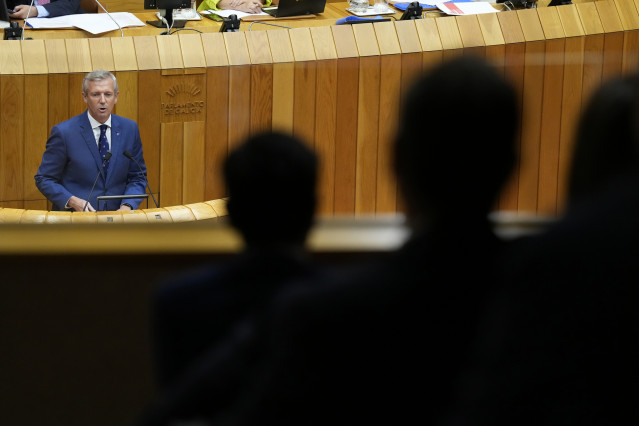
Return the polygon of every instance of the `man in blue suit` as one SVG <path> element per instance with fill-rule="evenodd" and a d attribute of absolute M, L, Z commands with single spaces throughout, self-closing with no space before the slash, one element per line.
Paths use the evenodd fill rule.
<path fill-rule="evenodd" d="M 80 4 L 80 0 L 34 0 L 33 6 L 30 8 L 31 0 L 7 0 L 7 5 L 9 9 L 13 9 L 15 13 L 9 15 L 13 19 L 25 19 L 29 13 L 29 17 L 55 17 L 67 15 L 85 13 Z"/>
<path fill-rule="evenodd" d="M 87 111 L 53 127 L 44 152 L 41 164 L 35 177 L 36 186 L 45 197 L 53 203 L 53 210 L 91 211 L 102 210 L 126 210 L 137 209 L 142 199 L 127 199 L 102 201 L 98 206 L 97 197 L 104 195 L 132 195 L 145 193 L 146 169 L 138 126 L 133 120 L 110 114 L 119 96 L 117 81 L 113 74 L 104 70 L 96 70 L 86 75 L 83 81 L 82 95 L 87 106 Z"/>

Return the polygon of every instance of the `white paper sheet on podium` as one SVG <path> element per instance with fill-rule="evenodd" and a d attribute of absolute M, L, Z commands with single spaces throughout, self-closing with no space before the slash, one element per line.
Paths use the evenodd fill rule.
<path fill-rule="evenodd" d="M 44 29 L 67 28 L 76 27 L 93 34 L 98 34 L 119 29 L 116 23 L 110 18 L 108 14 L 100 13 L 87 13 L 83 14 L 68 15 L 52 18 L 29 18 L 26 24 L 35 29 Z M 122 28 L 137 26 L 145 26 L 145 24 L 134 15 L 128 12 L 115 12 L 110 14 Z"/>

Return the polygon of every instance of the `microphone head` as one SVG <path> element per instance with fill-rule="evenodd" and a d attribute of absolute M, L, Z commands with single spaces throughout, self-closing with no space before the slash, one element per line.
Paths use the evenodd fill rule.
<path fill-rule="evenodd" d="M 131 153 L 129 151 L 125 150 L 123 153 L 127 158 L 132 159 L 133 157 Z"/>
<path fill-rule="evenodd" d="M 104 159 L 106 161 L 110 160 L 111 156 L 112 158 L 112 153 L 109 151 L 105 154 Z"/>

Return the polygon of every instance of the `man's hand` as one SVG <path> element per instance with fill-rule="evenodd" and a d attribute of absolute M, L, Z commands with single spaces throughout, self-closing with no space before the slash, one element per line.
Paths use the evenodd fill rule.
<path fill-rule="evenodd" d="M 236 10 L 248 13 L 260 13 L 262 9 L 262 2 L 259 0 L 222 0 L 216 5 L 220 9 L 227 9 Z"/>
<path fill-rule="evenodd" d="M 91 204 L 86 202 L 86 200 L 81 199 L 75 196 L 72 196 L 67 203 L 69 207 L 71 207 L 75 212 L 83 211 L 85 204 L 87 204 L 86 210 L 87 211 L 94 212 L 96 211 Z"/>
<path fill-rule="evenodd" d="M 126 205 L 122 204 L 124 205 L 121 205 L 119 209 L 116 211 L 130 211 L 133 209 L 130 206 Z"/>
<path fill-rule="evenodd" d="M 27 13 L 29 10 L 29 5 L 16 5 L 14 8 L 15 13 L 8 15 L 13 19 L 23 19 L 27 18 Z M 29 17 L 37 17 L 38 13 L 37 9 L 34 5 L 29 12 Z"/>

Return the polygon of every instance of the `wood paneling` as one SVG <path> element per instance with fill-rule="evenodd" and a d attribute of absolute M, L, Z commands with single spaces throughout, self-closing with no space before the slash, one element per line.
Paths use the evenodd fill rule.
<path fill-rule="evenodd" d="M 272 128 L 298 136 L 315 149 L 320 159 L 319 212 L 323 214 L 364 214 L 402 211 L 392 168 L 392 144 L 403 94 L 409 90 L 415 76 L 453 55 L 473 53 L 485 57 L 511 80 L 521 95 L 522 123 L 517 142 L 521 152 L 521 163 L 500 196 L 498 208 L 557 215 L 563 209 L 575 127 L 583 104 L 604 79 L 636 70 L 639 66 L 639 0 L 604 0 L 551 8 L 541 8 L 471 16 L 433 18 L 344 26 L 300 25 L 291 30 L 279 29 L 233 33 L 180 33 L 177 37 L 153 36 L 53 39 L 26 41 L 0 41 L 0 154 L 0 206 L 24 207 L 33 212 L 44 210 L 48 204 L 34 186 L 33 177 L 51 127 L 87 109 L 80 92 L 83 75 L 97 67 L 115 71 L 121 92 L 115 112 L 139 123 L 151 188 L 157 191 L 163 207 L 226 197 L 221 168 L 228 152 L 252 134 Z M 146 216 L 169 220 L 166 211 Z M 28 213 L 31 220 L 39 220 L 39 213 Z M 33 121 L 33 113 L 47 118 Z"/>

